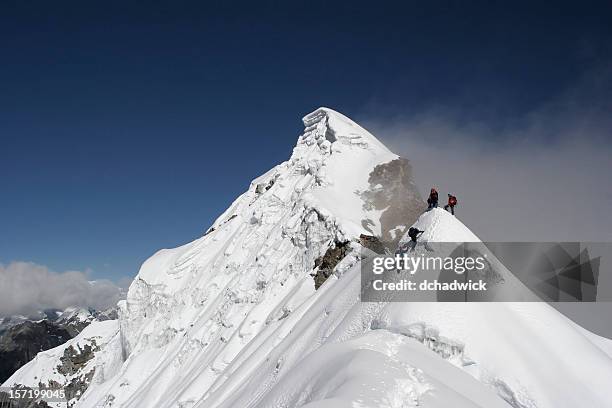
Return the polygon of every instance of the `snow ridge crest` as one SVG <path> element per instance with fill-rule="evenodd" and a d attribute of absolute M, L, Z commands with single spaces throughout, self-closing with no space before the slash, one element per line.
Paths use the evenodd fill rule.
<path fill-rule="evenodd" d="M 370 150 L 374 150 L 378 152 L 391 153 L 376 137 L 347 117 L 329 108 L 321 107 L 301 118 L 305 127 L 304 132 L 298 141 L 298 144 L 305 144 L 311 146 L 317 143 L 323 152 L 329 153 L 340 148 L 335 142 L 339 142 L 346 145 L 355 146 Z"/>

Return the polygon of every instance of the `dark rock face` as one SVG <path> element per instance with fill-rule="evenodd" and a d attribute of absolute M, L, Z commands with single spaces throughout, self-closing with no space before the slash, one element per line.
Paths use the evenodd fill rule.
<path fill-rule="evenodd" d="M 369 249 L 378 254 L 385 254 L 387 248 L 384 244 L 378 237 L 361 234 L 359 240 L 362 246 Z"/>
<path fill-rule="evenodd" d="M 79 371 L 90 359 L 94 357 L 94 352 L 98 349 L 95 344 L 95 341 L 92 340 L 92 345 L 87 344 L 81 349 L 76 349 L 72 346 L 70 346 L 64 350 L 64 355 L 59 359 L 62 363 L 57 369 L 59 373 L 67 376 L 69 375 L 73 375 Z"/>
<path fill-rule="evenodd" d="M 4 382 L 19 368 L 35 357 L 37 353 L 57 346 L 62 344 L 73 337 L 69 331 L 64 327 L 48 321 L 44 320 L 39 322 L 33 322 L 27 321 L 7 329 L 0 337 L 0 383 Z"/>
<path fill-rule="evenodd" d="M 62 364 L 57 367 L 58 372 L 66 376 L 71 376 L 79 372 L 95 355 L 99 348 L 92 339 L 91 345 L 87 344 L 82 348 L 69 347 L 64 350 L 64 354 L 60 359 Z M 95 369 L 92 370 L 80 376 L 74 377 L 65 387 L 67 397 L 69 401 L 74 399 L 76 401 L 80 398 L 87 389 L 95 372 Z"/>
<path fill-rule="evenodd" d="M 52 322 L 56 325 L 63 328 L 68 331 L 71 337 L 70 338 L 76 337 L 84 328 L 88 326 L 92 322 L 89 320 L 85 321 L 81 321 L 77 319 L 70 319 L 65 321 L 59 322 Z"/>
<path fill-rule="evenodd" d="M 313 276 L 316 290 L 331 276 L 335 267 L 346 255 L 351 249 L 348 241 L 344 242 L 337 242 L 327 250 L 325 254 L 315 260 L 315 268 L 319 267 L 317 271 Z"/>
<path fill-rule="evenodd" d="M 381 240 L 387 242 L 397 242 L 403 234 L 417 219 L 420 214 L 425 210 L 426 206 L 413 180 L 412 173 L 412 168 L 408 160 L 403 158 L 398 158 L 387 163 L 381 164 L 375 167 L 369 176 L 369 189 L 361 193 L 365 209 L 385 210 L 380 217 L 381 231 Z"/>
<path fill-rule="evenodd" d="M 117 320 L 118 318 L 118 309 L 116 308 L 112 308 L 104 311 L 96 311 L 94 314 L 95 319 L 99 321 L 113 320 Z"/>

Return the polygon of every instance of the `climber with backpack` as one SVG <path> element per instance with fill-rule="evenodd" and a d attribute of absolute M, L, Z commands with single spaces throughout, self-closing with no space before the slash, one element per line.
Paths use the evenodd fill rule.
<path fill-rule="evenodd" d="M 428 206 L 428 210 L 439 207 L 438 206 L 438 193 L 436 189 L 435 188 L 431 188 L 430 194 L 428 199 L 427 200 Z"/>
<path fill-rule="evenodd" d="M 414 227 L 410 227 L 408 231 L 408 236 L 409 236 L 411 240 L 410 245 L 411 249 L 414 250 L 416 246 L 417 242 L 417 238 L 422 234 L 425 232 Z"/>
<path fill-rule="evenodd" d="M 454 211 L 454 207 L 455 207 L 457 203 L 457 199 L 454 195 L 450 194 L 448 194 L 448 204 L 443 208 L 448 211 L 449 207 L 452 215 L 455 215 Z"/>
<path fill-rule="evenodd" d="M 411 240 L 407 242 L 403 242 L 395 253 L 396 255 L 405 253 L 411 250 L 414 251 L 417 244 L 417 238 L 425 231 L 420 231 L 418 228 L 410 227 L 407 234 L 410 239 Z"/>
<path fill-rule="evenodd" d="M 411 241 L 416 243 L 417 242 L 417 238 L 425 231 L 422 231 L 414 227 L 410 227 L 408 233 L 408 235 L 411 239 Z"/>

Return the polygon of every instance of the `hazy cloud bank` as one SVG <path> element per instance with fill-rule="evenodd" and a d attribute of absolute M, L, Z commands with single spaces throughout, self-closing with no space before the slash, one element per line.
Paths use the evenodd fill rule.
<path fill-rule="evenodd" d="M 116 305 L 117 301 L 125 297 L 125 290 L 110 280 L 97 280 L 91 283 L 86 272 L 76 271 L 69 271 L 58 273 L 50 270 L 44 266 L 28 262 L 12 262 L 7 265 L 0 264 L 0 316 L 23 315 L 27 316 L 45 309 L 64 309 L 70 306 L 91 307 L 100 310 Z"/>
<path fill-rule="evenodd" d="M 612 113 L 612 70 L 607 67 L 586 75 L 574 86 L 530 112 L 500 121 L 469 119 L 479 116 L 460 108 L 440 107 L 392 118 L 372 118 L 364 124 L 395 152 L 411 160 L 419 187 L 425 195 L 431 186 L 438 186 L 443 201 L 449 191 L 459 198 L 458 215 L 481 239 L 493 241 L 576 241 L 612 241 L 612 181 Z"/>

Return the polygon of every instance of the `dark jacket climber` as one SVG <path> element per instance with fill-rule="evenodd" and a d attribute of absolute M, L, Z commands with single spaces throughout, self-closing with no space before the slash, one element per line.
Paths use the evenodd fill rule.
<path fill-rule="evenodd" d="M 432 188 L 428 199 L 427 201 L 428 205 L 428 209 L 437 208 L 438 206 L 438 193 L 436 189 Z"/>
<path fill-rule="evenodd" d="M 408 235 L 411 239 L 411 241 L 416 243 L 417 239 L 424 231 L 422 231 L 416 228 L 412 227 L 411 227 L 408 232 Z"/>
<path fill-rule="evenodd" d="M 454 208 L 457 203 L 457 199 L 454 195 L 448 194 L 448 204 L 443 208 L 448 211 L 449 207 L 450 208 L 451 214 L 454 215 Z"/>
<path fill-rule="evenodd" d="M 408 230 L 408 236 L 409 236 L 411 240 L 410 242 L 406 244 L 404 252 L 406 252 L 410 250 L 414 251 L 416 248 L 417 242 L 417 238 L 425 231 L 422 231 L 416 228 L 412 227 Z"/>

